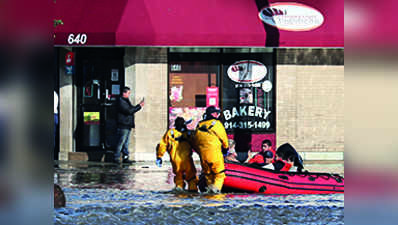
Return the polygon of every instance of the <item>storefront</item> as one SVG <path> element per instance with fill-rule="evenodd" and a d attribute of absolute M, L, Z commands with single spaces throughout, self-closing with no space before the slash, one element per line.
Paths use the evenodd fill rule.
<path fill-rule="evenodd" d="M 237 151 L 259 150 L 261 141 L 266 138 L 271 140 L 274 146 L 287 139 L 306 151 L 313 150 L 342 152 L 341 133 L 334 134 L 333 142 L 324 143 L 325 137 L 320 137 L 318 141 L 301 143 L 304 134 L 291 134 L 290 129 L 300 130 L 300 121 L 307 116 L 297 113 L 291 118 L 289 106 L 293 101 L 297 109 L 302 102 L 296 100 L 308 94 L 313 96 L 323 91 L 326 83 L 320 78 L 320 83 L 310 83 L 312 91 L 306 94 L 283 90 L 289 86 L 294 88 L 303 77 L 297 78 L 297 72 L 304 70 L 316 77 L 320 71 L 331 71 L 338 81 L 331 85 L 338 87 L 342 86 L 344 44 L 343 25 L 343 1 L 326 2 L 312 1 L 237 1 L 201 1 L 197 4 L 193 1 L 122 1 L 118 2 L 76 1 L 65 0 L 55 2 L 57 15 L 55 20 L 60 21 L 55 28 L 54 42 L 58 58 L 57 71 L 60 96 L 60 159 L 68 160 L 71 152 L 86 152 L 101 151 L 115 145 L 115 113 L 112 106 L 124 85 L 131 87 L 133 103 L 145 96 L 146 104 L 144 109 L 136 114 L 137 127 L 132 133 L 131 158 L 135 160 L 153 160 L 154 148 L 167 128 L 173 125 L 174 119 L 178 116 L 194 120 L 188 127 L 194 129 L 207 106 L 216 105 L 222 109 L 222 120 L 230 138 L 237 141 Z M 307 136 L 317 132 L 316 123 L 306 124 Z M 334 130 L 342 129 L 335 118 L 325 118 L 326 124 L 335 124 Z M 341 96 L 335 92 L 333 97 L 327 100 L 334 104 Z"/>
<path fill-rule="evenodd" d="M 172 48 L 169 54 L 169 113 L 169 126 L 173 125 L 174 119 L 178 116 L 194 120 L 187 128 L 194 129 L 203 116 L 206 107 L 213 105 L 222 108 L 222 120 L 230 138 L 236 141 L 238 151 L 246 152 L 250 149 L 258 149 L 262 140 L 266 138 L 271 139 L 275 144 L 275 94 L 272 88 L 275 83 L 274 74 L 274 50 L 266 48 L 261 49 L 241 48 L 236 49 L 226 48 L 216 48 L 208 49 L 212 53 L 202 52 L 207 49 L 200 49 L 201 53 L 185 53 L 184 48 L 178 49 Z"/>

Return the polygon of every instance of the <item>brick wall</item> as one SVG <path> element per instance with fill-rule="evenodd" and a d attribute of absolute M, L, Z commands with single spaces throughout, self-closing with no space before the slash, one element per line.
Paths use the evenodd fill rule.
<path fill-rule="evenodd" d="M 287 142 L 294 146 L 300 152 L 327 152 L 339 152 L 342 154 L 344 150 L 344 65 L 320 65 L 321 63 L 313 63 L 313 65 L 292 64 L 284 63 L 278 60 L 276 73 L 277 83 L 277 146 Z M 280 54 L 285 54 L 287 51 L 279 52 L 278 59 L 283 58 Z M 297 56 L 303 55 L 300 51 L 295 50 Z M 342 159 L 341 156 L 335 156 L 335 159 Z M 311 64 L 310 60 L 302 64 Z M 295 53 L 289 52 L 290 56 Z"/>
<path fill-rule="evenodd" d="M 167 87 L 167 48 L 126 48 L 125 65 L 125 79 L 126 85 L 132 87 L 132 99 L 135 99 L 135 105 L 145 96 L 145 105 L 142 110 L 135 114 L 135 121 L 136 127 L 133 131 L 129 148 L 130 152 L 130 158 L 137 161 L 146 160 L 155 160 L 155 148 L 164 133 L 167 129 L 167 98 L 168 94 Z"/>

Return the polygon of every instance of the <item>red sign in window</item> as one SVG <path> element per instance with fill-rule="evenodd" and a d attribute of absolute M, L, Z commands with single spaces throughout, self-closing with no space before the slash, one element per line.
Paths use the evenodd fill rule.
<path fill-rule="evenodd" d="M 219 103 L 219 99 L 218 92 L 219 94 L 218 87 L 207 87 L 206 94 L 206 107 L 213 106 L 214 106 L 218 107 Z"/>
<path fill-rule="evenodd" d="M 65 57 L 65 63 L 67 66 L 71 66 L 74 65 L 74 53 L 72 52 L 68 52 Z"/>

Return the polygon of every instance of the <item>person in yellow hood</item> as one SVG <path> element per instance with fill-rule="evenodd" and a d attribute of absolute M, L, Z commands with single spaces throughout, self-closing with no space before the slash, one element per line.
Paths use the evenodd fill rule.
<path fill-rule="evenodd" d="M 188 184 L 188 191 L 197 192 L 198 190 L 197 186 L 198 180 L 196 173 L 196 169 L 193 162 L 192 155 L 192 148 L 190 142 L 190 133 L 187 129 L 185 120 L 181 117 L 177 117 L 175 120 L 174 128 L 169 129 L 164 135 L 157 147 L 157 158 L 156 163 L 160 168 L 162 165 L 162 157 L 166 151 L 169 153 L 170 159 L 175 176 L 174 180 L 175 184 L 175 190 L 179 191 L 184 190 L 184 179 Z"/>
<path fill-rule="evenodd" d="M 195 148 L 198 152 L 201 158 L 202 174 L 204 174 L 207 186 L 207 192 L 212 193 L 219 193 L 223 185 L 225 176 L 224 171 L 224 160 L 223 153 L 228 150 L 228 140 L 225 128 L 222 124 L 218 119 L 220 114 L 220 110 L 213 106 L 209 106 L 206 110 L 203 120 L 199 122 L 194 134 L 193 139 L 193 144 Z"/>

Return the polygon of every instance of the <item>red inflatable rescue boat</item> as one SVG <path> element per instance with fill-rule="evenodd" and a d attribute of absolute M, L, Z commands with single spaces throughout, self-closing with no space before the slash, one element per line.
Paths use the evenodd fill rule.
<path fill-rule="evenodd" d="M 337 174 L 305 172 L 302 173 L 298 172 L 280 172 L 268 169 L 260 168 L 246 164 L 232 163 L 225 163 L 225 172 L 226 176 L 223 187 L 223 192 L 251 192 L 269 194 L 327 194 L 344 193 L 344 178 Z"/>

